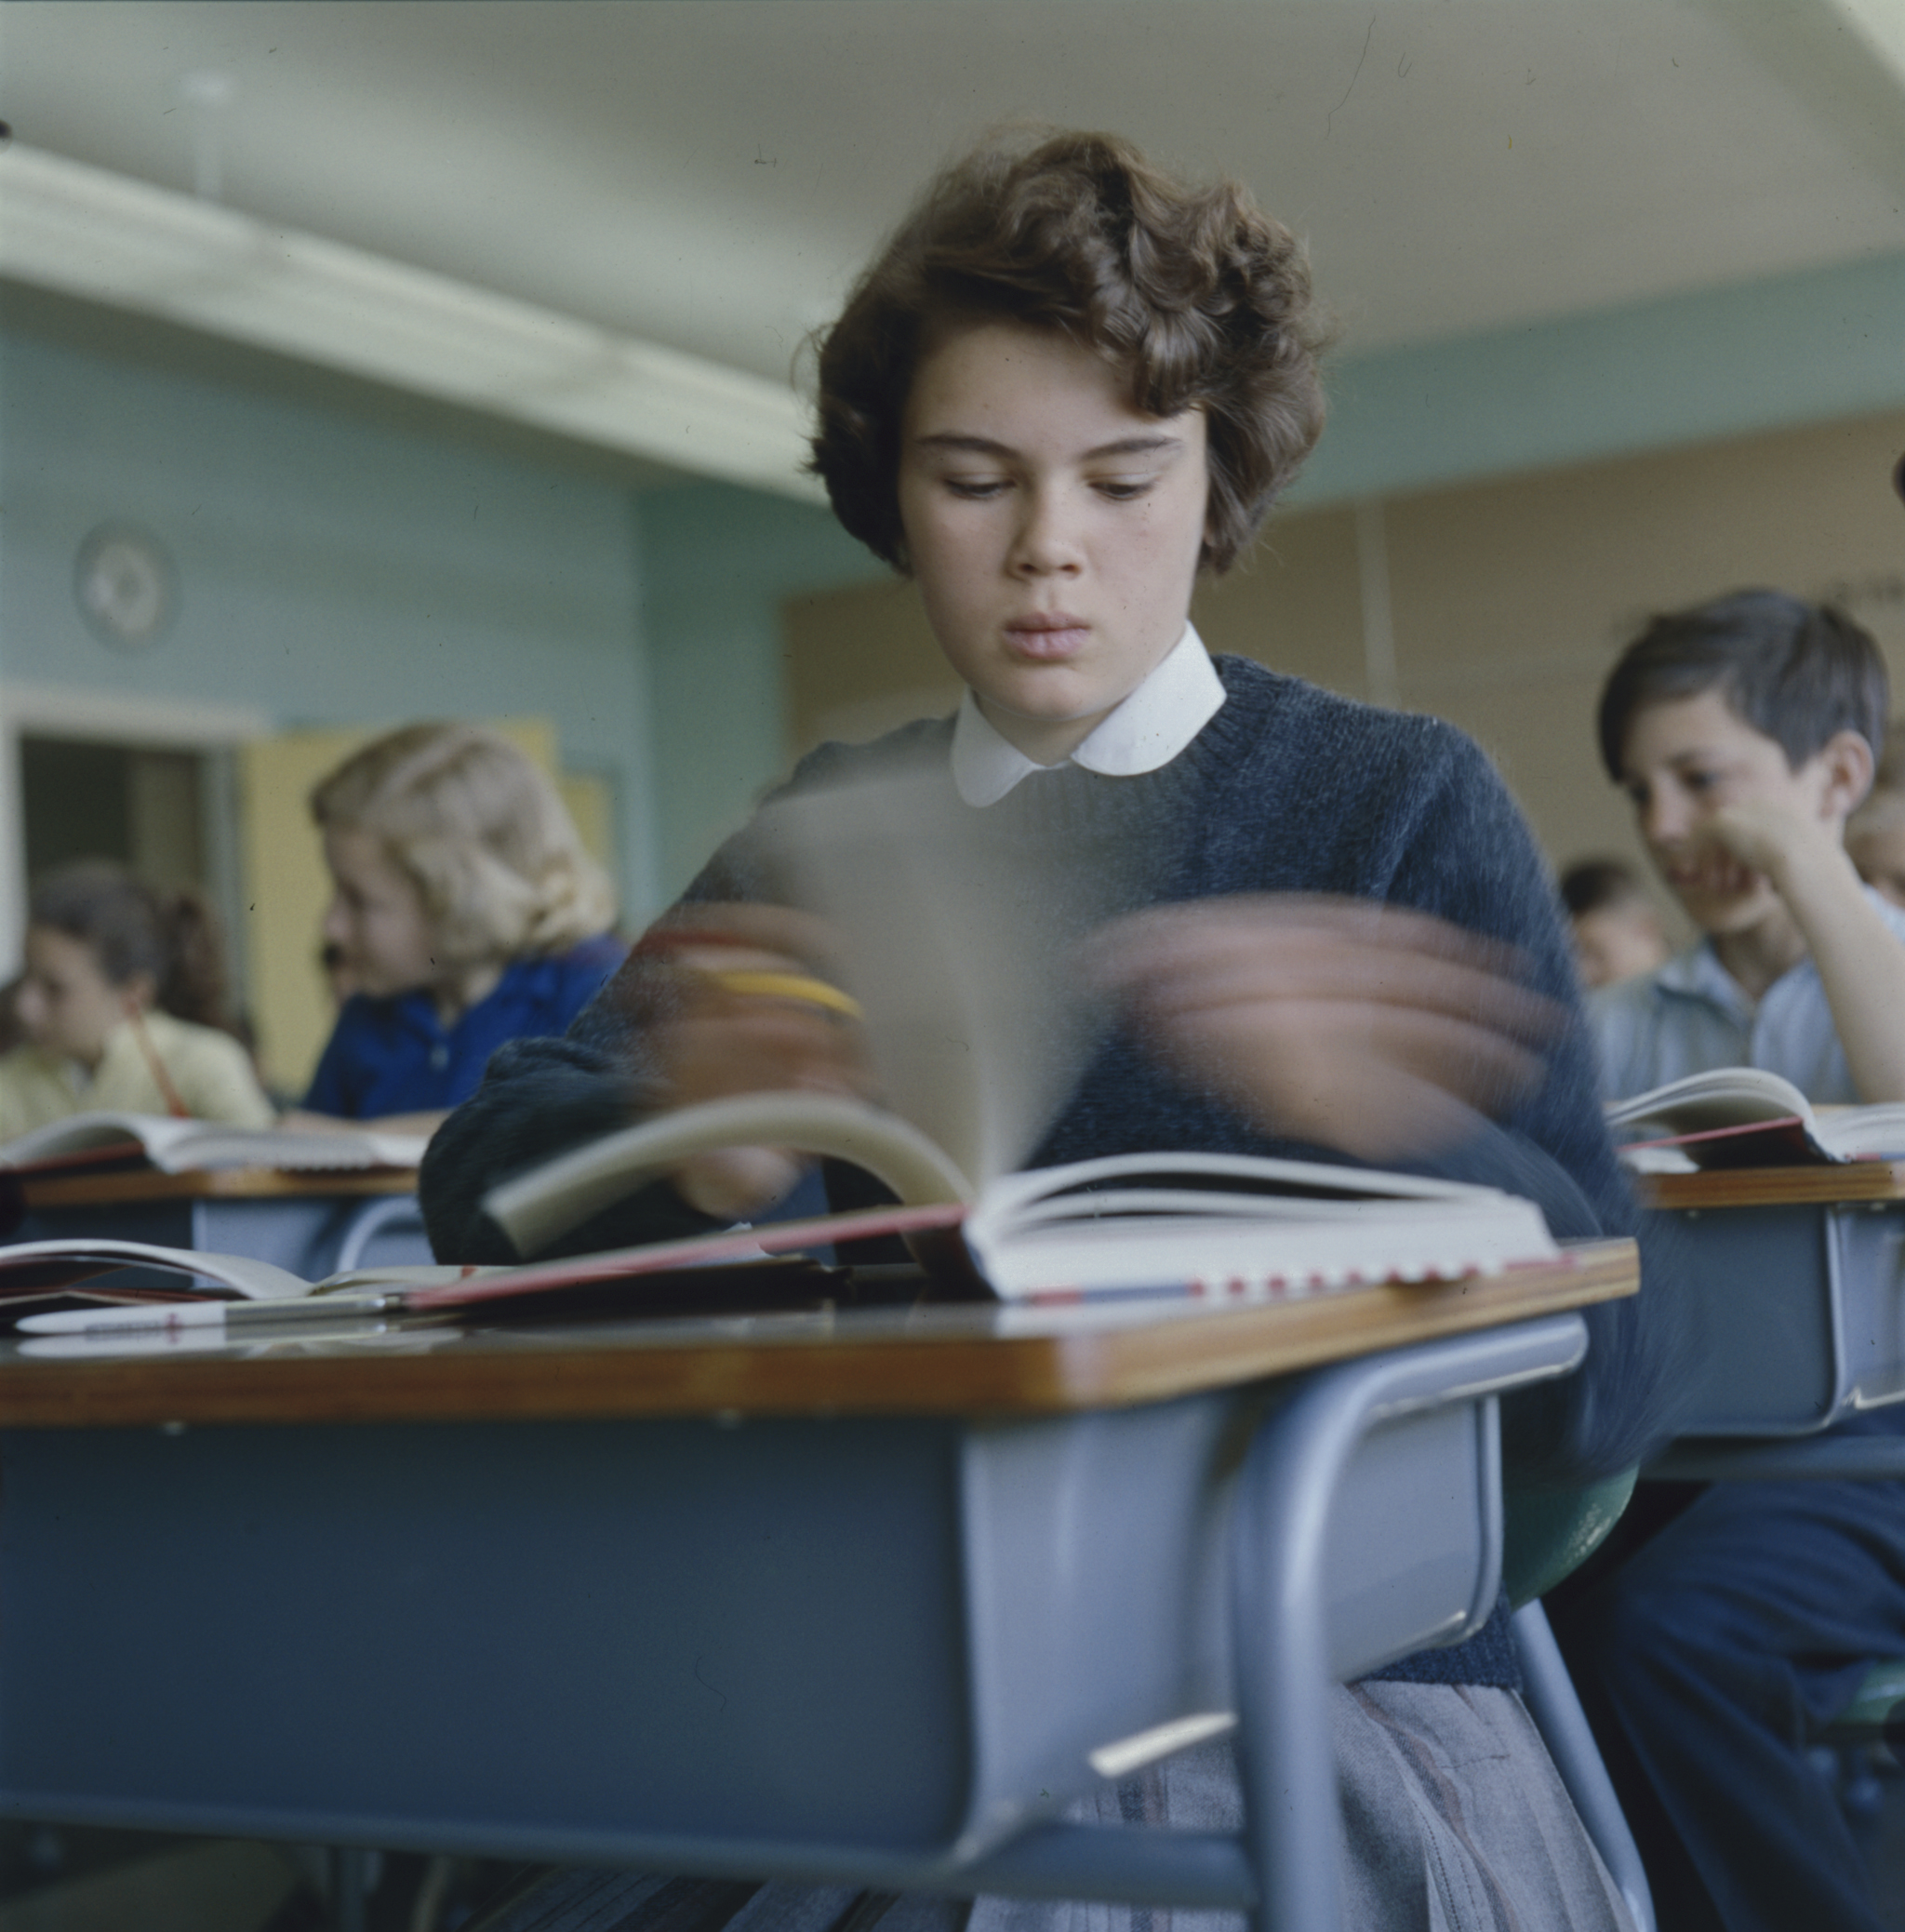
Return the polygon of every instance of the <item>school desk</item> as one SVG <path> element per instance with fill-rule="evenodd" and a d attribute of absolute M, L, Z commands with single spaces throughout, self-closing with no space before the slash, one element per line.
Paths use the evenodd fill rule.
<path fill-rule="evenodd" d="M 269 1260 L 312 1281 L 361 1263 L 390 1266 L 433 1259 L 414 1200 L 415 1174 L 391 1170 L 309 1172 L 245 1168 L 169 1174 L 149 1171 L 28 1178 L 19 1182 L 26 1216 L 7 1240 L 24 1241 L 88 1236 L 139 1241 Z"/>
<path fill-rule="evenodd" d="M 1697 1323 L 1692 1413 L 1679 1443 L 1645 1472 L 1651 1476 L 1687 1480 L 1905 1475 L 1905 1436 L 1823 1435 L 1832 1424 L 1865 1408 L 1905 1397 L 1905 1162 L 1858 1163 L 1644 1177 L 1643 1199 L 1679 1224 L 1672 1262 L 1676 1293 L 1692 1298 Z"/>
<path fill-rule="evenodd" d="M 1603 1243 L 1499 1277 L 1201 1312 L 1192 1302 L 1037 1312 L 952 1307 L 687 1321 L 319 1334 L 273 1346 L 35 1358 L 16 1342 L 0 1352 L 0 1813 L 23 1818 L 737 1875 L 1247 1908 L 1275 1932 L 1335 1924 L 1338 1829 L 1326 1685 L 1480 1627 L 1496 1597 L 1501 1547 L 1497 1395 L 1575 1366 L 1585 1346 L 1578 1308 L 1637 1286 L 1632 1244 Z M 1067 1800 L 1158 1753 L 1228 1727 L 1235 1712 L 1246 1742 L 1248 1838 L 1063 1825 Z"/>

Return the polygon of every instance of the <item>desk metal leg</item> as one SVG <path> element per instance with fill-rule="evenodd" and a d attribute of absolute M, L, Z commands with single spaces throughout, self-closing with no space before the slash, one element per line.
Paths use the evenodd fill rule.
<path fill-rule="evenodd" d="M 1657 1932 L 1651 1897 L 1639 1854 L 1539 1602 L 1526 1603 L 1513 1617 L 1513 1635 L 1524 1679 L 1525 1700 L 1583 1824 L 1607 1868 L 1639 1932 Z"/>
<path fill-rule="evenodd" d="M 1342 1835 L 1329 1712 L 1333 1683 L 1326 1596 L 1328 1529 L 1346 1472 L 1358 1445 L 1378 1422 L 1405 1411 L 1446 1403 L 1452 1391 L 1485 1399 L 1486 1506 L 1492 1512 L 1469 1628 L 1480 1628 L 1499 1594 L 1500 1542 L 1498 1427 L 1494 1391 L 1575 1366 L 1584 1350 L 1584 1331 L 1576 1317 L 1565 1317 L 1411 1353 L 1377 1357 L 1318 1375 L 1255 1433 L 1241 1476 L 1232 1524 L 1232 1604 L 1247 1851 L 1259 1884 L 1256 1932 L 1312 1932 L 1339 1925 Z"/>

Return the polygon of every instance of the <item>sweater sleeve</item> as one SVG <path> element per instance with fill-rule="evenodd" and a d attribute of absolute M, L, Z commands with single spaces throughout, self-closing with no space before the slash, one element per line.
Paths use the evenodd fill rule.
<path fill-rule="evenodd" d="M 1538 1201 L 1558 1239 L 1636 1234 L 1642 1242 L 1644 1287 L 1639 1295 L 1586 1310 L 1590 1360 L 1574 1378 L 1511 1399 L 1504 1411 L 1505 1440 L 1524 1472 L 1545 1481 L 1592 1480 L 1632 1467 L 1672 1434 L 1692 1341 L 1672 1290 L 1672 1229 L 1641 1214 L 1613 1150 L 1603 1118 L 1595 1043 L 1583 1008 L 1572 955 L 1545 863 L 1517 806 L 1484 753 L 1461 734 L 1435 726 L 1443 765 L 1442 781 L 1423 788 L 1389 897 L 1514 944 L 1524 960 L 1526 982 L 1562 1006 L 1565 1024 L 1547 1048 L 1547 1075 L 1537 1093 L 1430 1167 L 1446 1177 L 1498 1186 Z"/>

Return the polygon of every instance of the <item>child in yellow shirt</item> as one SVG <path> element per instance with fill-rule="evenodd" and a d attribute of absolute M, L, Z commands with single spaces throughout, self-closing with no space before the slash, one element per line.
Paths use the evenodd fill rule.
<path fill-rule="evenodd" d="M 50 873 L 32 893 L 16 1010 L 26 1040 L 0 1058 L 0 1140 L 80 1112 L 106 1110 L 196 1117 L 260 1127 L 273 1115 L 244 1046 L 224 1028 L 225 983 L 220 944 L 211 910 L 195 891 L 162 893 L 117 866 L 87 861 Z"/>

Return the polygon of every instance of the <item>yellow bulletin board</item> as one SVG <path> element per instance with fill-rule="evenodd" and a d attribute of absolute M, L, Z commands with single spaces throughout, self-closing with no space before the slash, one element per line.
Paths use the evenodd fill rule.
<path fill-rule="evenodd" d="M 293 731 L 244 744 L 238 749 L 237 776 L 243 958 L 249 1012 L 267 1084 L 276 1095 L 294 1099 L 303 1093 L 332 1025 L 333 1013 L 317 961 L 321 919 L 331 892 L 319 838 L 305 802 L 313 787 L 334 766 L 385 727 Z M 523 717 L 488 721 L 554 778 L 586 846 L 617 877 L 612 788 L 602 777 L 561 771 L 556 726 L 548 718 Z"/>

